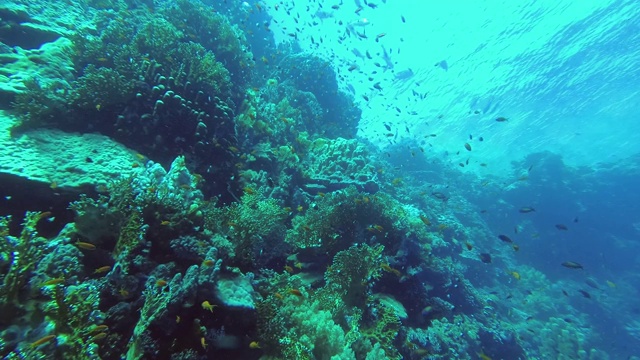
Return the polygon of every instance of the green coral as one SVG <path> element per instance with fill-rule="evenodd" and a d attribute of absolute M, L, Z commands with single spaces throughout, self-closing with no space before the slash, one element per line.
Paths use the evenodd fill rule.
<path fill-rule="evenodd" d="M 292 221 L 292 228 L 288 230 L 285 239 L 286 242 L 299 249 L 311 249 L 316 248 L 321 251 L 328 251 L 333 250 L 333 256 L 335 246 L 341 240 L 341 236 L 336 229 L 341 229 L 343 232 L 352 230 L 360 215 L 357 210 L 364 210 L 356 201 L 359 195 L 354 188 L 350 188 L 343 191 L 334 192 L 318 197 L 315 206 L 311 207 L 301 216 L 296 216 Z"/>
<path fill-rule="evenodd" d="M 34 77 L 26 79 L 23 83 L 25 89 L 21 93 L 17 94 L 13 106 L 20 119 L 20 123 L 11 130 L 13 131 L 39 125 L 47 125 L 57 121 L 59 115 L 66 112 L 66 106 L 68 97 L 68 93 L 71 87 L 69 83 L 62 81 L 48 81 Z"/>
<path fill-rule="evenodd" d="M 206 204 L 200 191 L 195 188 L 201 179 L 190 173 L 186 166 L 184 157 L 178 157 L 173 162 L 168 172 L 161 165 L 150 163 L 146 167 L 114 181 L 107 185 L 108 196 L 101 196 L 97 199 L 91 199 L 86 196 L 71 204 L 70 208 L 76 212 L 76 227 L 81 236 L 98 241 L 116 240 L 114 254 L 125 256 L 141 243 L 150 231 L 154 235 L 153 239 L 156 244 L 169 239 L 172 234 L 170 230 L 177 228 L 191 229 L 203 222 L 203 209 Z M 127 264 L 123 262 L 123 270 L 126 271 Z"/>
<path fill-rule="evenodd" d="M 552 358 L 561 360 L 576 359 L 588 359 L 587 354 L 587 341 L 590 334 L 581 328 L 568 322 L 561 318 L 552 317 L 543 323 L 540 323 L 541 328 L 537 331 L 538 336 L 531 340 L 537 344 L 535 348 L 539 350 L 539 356 L 542 358 Z"/>
<path fill-rule="evenodd" d="M 133 82 L 124 75 L 113 69 L 105 67 L 98 67 L 90 63 L 84 70 L 84 73 L 72 85 L 74 90 L 70 95 L 68 100 L 75 106 L 81 109 L 90 110 L 98 109 L 99 111 L 106 107 L 118 104 L 123 104 L 135 97 L 132 92 L 134 88 Z"/>
<path fill-rule="evenodd" d="M 245 193 L 241 198 L 239 203 L 235 203 L 225 208 L 224 223 L 219 225 L 226 227 L 221 230 L 229 234 L 235 246 L 235 253 L 241 263 L 246 264 L 251 264 L 254 260 L 254 252 L 256 244 L 264 246 L 266 242 L 275 240 L 279 242 L 286 229 L 285 223 L 288 213 L 275 199 L 264 199 L 263 196 L 257 193 Z"/>
<path fill-rule="evenodd" d="M 197 90 L 203 90 L 224 100 L 234 97 L 232 90 L 231 73 L 217 57 L 229 62 L 246 55 L 247 51 L 242 51 L 233 46 L 229 49 L 209 47 L 186 41 L 185 36 L 168 18 L 175 20 L 174 13 L 156 14 L 142 12 L 134 16 L 126 11 L 120 11 L 115 16 L 103 18 L 103 29 L 99 35 L 79 30 L 72 38 L 75 53 L 73 65 L 79 77 L 68 84 L 63 82 L 43 79 L 32 79 L 25 82 L 25 91 L 17 97 L 15 107 L 22 116 L 23 128 L 47 125 L 64 125 L 82 119 L 86 121 L 87 113 L 94 113 L 100 119 L 100 111 L 115 106 L 122 107 L 137 95 L 135 90 L 145 91 L 142 82 L 155 84 L 159 73 L 163 73 L 173 81 L 170 85 L 183 89 L 188 81 Z M 224 34 L 232 30 L 221 30 L 231 26 L 221 19 L 217 25 Z M 225 37 L 225 42 L 238 43 L 237 37 L 232 40 Z M 238 51 L 233 55 L 228 51 Z M 211 42 L 207 36 L 207 43 Z"/>
<path fill-rule="evenodd" d="M 47 302 L 34 301 L 29 303 L 37 308 L 28 319 L 32 321 L 40 321 L 44 324 L 51 323 L 54 328 L 56 346 L 55 350 L 58 356 L 70 359 L 97 359 L 96 347 L 87 331 L 98 316 L 99 291 L 94 282 L 87 282 L 77 285 L 67 287 L 60 283 L 45 285 L 35 279 L 31 284 L 31 288 L 40 290 L 52 299 Z M 35 271 L 35 267 L 43 262 L 45 254 L 43 250 L 45 239 L 38 237 L 36 230 L 37 223 L 46 216 L 39 212 L 27 212 L 20 237 L 16 239 L 8 234 L 9 217 L 0 217 L 0 234 L 4 237 L 0 251 L 2 255 L 9 263 L 9 267 L 2 280 L 2 284 L 0 288 L 0 308 L 3 320 L 8 322 L 10 318 L 20 316 L 25 306 L 21 301 L 21 294 Z M 28 358 L 36 358 L 42 355 L 39 348 L 24 345 L 8 356 L 24 356 Z M 41 314 L 46 317 L 40 319 Z"/>
<path fill-rule="evenodd" d="M 139 54 L 157 59 L 162 62 L 168 57 L 175 45 L 183 36 L 182 32 L 178 30 L 175 26 L 165 19 L 161 17 L 152 17 L 138 29 L 133 39 L 133 41 Z"/>
<path fill-rule="evenodd" d="M 173 70 L 171 74 L 176 83 L 182 84 L 188 82 L 206 87 L 214 94 L 229 94 L 232 86 L 230 73 L 221 62 L 217 61 L 214 53 L 206 49 L 200 44 L 193 42 L 181 43 L 171 52 L 175 58 L 181 59 L 179 67 Z"/>
<path fill-rule="evenodd" d="M 349 247 L 358 238 L 368 238 L 375 236 L 378 243 L 383 244 L 388 251 L 393 252 L 397 250 L 403 238 L 409 236 L 417 236 L 426 237 L 426 229 L 417 216 L 413 219 L 406 219 L 407 214 L 400 203 L 391 197 L 382 193 L 372 195 L 358 192 L 354 185 L 345 189 L 318 196 L 314 205 L 309 208 L 303 215 L 299 215 L 292 219 L 292 228 L 287 231 L 285 241 L 296 248 L 314 250 L 320 252 L 325 252 L 332 256 L 338 251 Z"/>
<path fill-rule="evenodd" d="M 330 311 L 323 309 L 320 303 L 307 298 L 302 299 L 292 295 L 288 295 L 278 303 L 273 300 L 263 304 L 258 308 L 259 316 L 263 319 L 259 322 L 260 328 L 260 334 L 264 336 L 265 351 L 270 354 L 287 359 L 356 359 L 350 345 L 358 336 L 347 336 L 348 332 L 334 319 L 335 317 Z"/>
<path fill-rule="evenodd" d="M 411 328 L 407 330 L 407 341 L 429 349 L 432 353 L 431 357 L 435 359 L 473 359 L 473 349 L 480 349 L 480 333 L 483 327 L 477 318 L 461 314 L 456 314 L 452 319 L 444 318 L 433 320 L 427 329 L 415 328 Z"/>
<path fill-rule="evenodd" d="M 291 276 L 287 273 L 273 276 L 269 284 L 262 291 L 266 297 L 257 305 L 259 334 L 268 353 L 288 359 L 321 359 L 334 357 L 338 359 L 355 359 L 359 353 L 371 351 L 372 346 L 355 346 L 363 336 L 362 327 L 363 311 L 369 303 L 375 307 L 375 315 L 369 316 L 370 328 L 366 334 L 374 342 L 379 342 L 384 350 L 394 356 L 391 344 L 395 338 L 399 329 L 400 323 L 393 310 L 387 309 L 379 302 L 370 302 L 369 289 L 381 275 L 380 268 L 384 248 L 380 245 L 374 247 L 364 244 L 353 246 L 335 255 L 332 267 L 325 272 L 326 285 L 316 291 L 306 289 L 300 277 Z M 300 295 L 290 294 L 289 289 L 299 289 Z"/>
<path fill-rule="evenodd" d="M 14 310 L 18 307 L 18 303 L 20 292 L 27 283 L 35 266 L 44 256 L 43 247 L 45 239 L 38 237 L 36 229 L 36 225 L 43 217 L 43 213 L 37 212 L 27 212 L 25 218 L 20 236 L 17 239 L 9 234 L 9 225 L 10 217 L 0 217 L 0 234 L 3 238 L 0 244 L 0 253 L 7 269 L 2 272 L 3 274 L 0 285 L 0 311 L 3 319 L 19 315 Z"/>
<path fill-rule="evenodd" d="M 96 339 L 93 337 L 100 332 L 91 332 L 92 328 L 99 324 L 95 322 L 98 317 L 99 299 L 99 289 L 95 282 L 87 282 L 77 285 L 65 287 L 60 284 L 56 285 L 50 290 L 44 291 L 52 296 L 52 301 L 45 305 L 44 311 L 48 318 L 52 320 L 55 325 L 55 333 L 59 338 L 56 351 L 64 355 L 65 359 L 98 359 Z"/>
<path fill-rule="evenodd" d="M 388 359 L 400 359 L 402 358 L 394 345 L 394 342 L 398 335 L 401 325 L 401 323 L 395 311 L 388 306 L 380 302 L 375 302 L 374 305 L 376 315 L 372 325 L 364 328 L 362 332 L 365 337 L 371 340 L 374 344 L 377 343 L 384 350 L 385 354 Z"/>
<path fill-rule="evenodd" d="M 248 50 L 249 46 L 244 33 L 236 26 L 231 24 L 227 18 L 213 11 L 201 1 L 195 0 L 176 0 L 168 7 L 162 10 L 162 14 L 177 28 L 183 31 L 187 37 L 203 45 L 205 49 L 211 50 L 220 61 L 224 62 L 231 73 L 233 82 L 238 90 L 249 80 L 250 73 L 249 68 L 254 64 L 252 53 Z"/>
<path fill-rule="evenodd" d="M 349 249 L 338 252 L 334 257 L 333 263 L 325 273 L 326 286 L 321 291 L 330 291 L 332 297 L 340 298 L 342 303 L 348 306 L 356 306 L 362 308 L 366 304 L 368 295 L 368 290 L 373 283 L 381 277 L 382 254 L 385 246 L 379 245 L 372 247 L 366 244 L 352 245 Z"/>

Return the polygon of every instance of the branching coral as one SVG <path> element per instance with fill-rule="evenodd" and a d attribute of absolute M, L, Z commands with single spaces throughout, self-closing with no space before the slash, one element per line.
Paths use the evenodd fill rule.
<path fill-rule="evenodd" d="M 65 354 L 65 358 L 73 360 L 90 359 L 98 359 L 97 350 L 98 339 L 94 337 L 102 332 L 91 330 L 101 324 L 102 314 L 98 311 L 99 299 L 99 288 L 95 282 L 86 282 L 81 284 L 65 287 L 59 284 L 52 289 L 47 291 L 52 296 L 52 300 L 44 309 L 48 316 L 55 323 L 55 333 L 59 336 L 67 338 L 58 342 L 58 351 Z M 102 338 L 102 334 L 97 338 Z M 108 335 L 105 331 L 104 336 Z"/>
<path fill-rule="evenodd" d="M 0 286 L 0 312 L 3 318 L 19 315 L 12 309 L 16 307 L 20 292 L 28 281 L 36 264 L 42 259 L 43 255 L 42 247 L 44 239 L 37 237 L 36 224 L 44 217 L 43 213 L 37 212 L 27 212 L 25 218 L 20 236 L 16 238 L 10 235 L 8 225 L 11 217 L 4 217 L 0 218 L 0 235 L 3 238 L 0 244 L 0 256 L 2 256 L 3 267 L 6 267 Z"/>
<path fill-rule="evenodd" d="M 553 358 L 561 360 L 576 359 L 581 359 L 586 350 L 586 343 L 589 333 L 565 321 L 564 319 L 552 317 L 546 323 L 539 323 L 543 326 L 538 331 L 538 335 L 536 339 L 538 343 L 536 348 L 539 350 L 539 356 L 545 358 Z"/>
<path fill-rule="evenodd" d="M 380 276 L 383 247 L 361 244 L 340 252 L 334 258 L 333 265 L 325 273 L 326 285 L 315 292 L 304 288 L 299 277 L 286 274 L 274 276 L 271 283 L 261 291 L 266 295 L 263 301 L 257 305 L 259 331 L 269 353 L 286 358 L 307 359 L 318 359 L 335 357 L 337 359 L 353 359 L 372 350 L 372 343 L 379 343 L 391 358 L 395 358 L 391 345 L 399 330 L 400 323 L 394 311 L 379 302 L 373 304 L 370 300 L 369 289 Z M 368 317 L 367 324 L 368 331 L 361 333 L 363 314 L 363 310 L 371 303 L 375 309 Z M 362 340 L 363 334 L 370 339 L 369 346 L 353 345 Z"/>
<path fill-rule="evenodd" d="M 336 230 L 339 229 L 344 232 L 349 230 L 353 231 L 354 224 L 359 216 L 358 210 L 362 210 L 357 201 L 358 194 L 354 187 L 343 191 L 334 192 L 318 198 L 316 205 L 308 209 L 303 216 L 297 216 L 292 221 L 293 228 L 289 229 L 286 236 L 285 241 L 297 248 L 303 249 L 312 248 L 316 248 L 327 251 L 332 250 L 340 240 L 341 234 Z"/>
<path fill-rule="evenodd" d="M 206 255 L 206 258 L 212 260 L 214 266 L 196 265 L 189 267 L 184 275 L 179 273 L 174 275 L 172 279 L 160 286 L 157 278 L 164 269 L 157 269 L 157 275 L 149 277 L 145 286 L 144 294 L 144 304 L 140 312 L 140 317 L 133 331 L 127 353 L 127 359 L 132 360 L 150 356 L 156 346 L 149 333 L 153 331 L 162 336 L 169 336 L 175 329 L 177 325 L 175 317 L 178 311 L 183 308 L 188 308 L 193 306 L 200 290 L 212 291 L 222 262 L 217 259 L 217 249 L 211 248 Z"/>
<path fill-rule="evenodd" d="M 371 284 L 381 276 L 382 268 L 382 253 L 384 248 L 381 244 L 373 247 L 366 244 L 352 245 L 349 249 L 338 252 L 334 257 L 333 263 L 325 273 L 326 287 L 321 291 L 330 291 L 332 297 L 338 298 L 348 306 L 355 306 L 363 308 L 366 303 L 368 294 L 367 292 Z"/>
<path fill-rule="evenodd" d="M 76 212 L 76 226 L 80 235 L 97 242 L 107 240 L 116 240 L 114 255 L 119 256 L 124 260 L 133 248 L 141 244 L 150 228 L 156 233 L 160 233 L 160 228 L 174 227 L 191 227 L 202 222 L 203 213 L 199 210 L 205 205 L 202 193 L 196 189 L 199 179 L 190 173 L 182 156 L 174 160 L 168 172 L 158 164 L 149 163 L 148 167 L 141 169 L 134 175 L 121 178 L 108 185 L 109 196 L 100 196 L 97 200 L 83 197 L 69 206 Z M 122 261 L 123 271 L 127 271 L 127 261 Z"/>
<path fill-rule="evenodd" d="M 16 107 L 22 116 L 22 124 L 14 130 L 43 126 L 54 126 L 69 131 L 97 131 L 113 137 L 128 146 L 151 156 L 156 160 L 167 163 L 178 154 L 186 154 L 194 166 L 210 167 L 206 160 L 214 157 L 224 161 L 229 156 L 217 140 L 221 138 L 226 146 L 235 144 L 233 117 L 244 91 L 240 84 L 230 81 L 238 72 L 225 66 L 234 64 L 233 59 L 245 56 L 247 52 L 217 54 L 215 49 L 189 40 L 168 18 L 178 21 L 173 13 L 155 13 L 141 12 L 135 17 L 126 10 L 107 17 L 99 33 L 77 33 L 73 38 L 75 53 L 73 66 L 78 77 L 67 81 L 29 80 L 25 91 L 17 98 Z M 217 169 L 207 172 L 213 178 L 229 178 L 230 174 Z M 230 26 L 226 20 L 219 23 L 220 30 Z M 195 14 L 203 15 L 186 2 Z M 239 43 L 238 39 L 234 37 L 232 42 Z"/>
<path fill-rule="evenodd" d="M 330 311 L 323 309 L 319 302 L 311 299 L 301 299 L 289 294 L 279 304 L 272 302 L 260 304 L 259 313 L 263 319 L 261 323 L 261 334 L 265 335 L 275 341 L 271 348 L 265 349 L 275 355 L 288 359 L 355 359 L 350 343 L 358 338 L 354 336 L 347 336 L 343 327 L 336 323 Z M 277 332 L 273 333 L 267 333 L 267 329 Z"/>
<path fill-rule="evenodd" d="M 364 328 L 362 332 L 365 337 L 369 339 L 372 343 L 377 344 L 384 350 L 386 358 L 391 359 L 400 359 L 402 358 L 394 345 L 394 341 L 398 335 L 401 326 L 401 322 L 393 309 L 379 302 L 374 303 L 375 309 L 375 320 L 371 326 Z"/>
<path fill-rule="evenodd" d="M 205 49 L 212 51 L 219 60 L 225 63 L 228 70 L 230 71 L 235 89 L 239 90 L 246 84 L 249 78 L 249 69 L 254 62 L 252 53 L 248 50 L 248 43 L 243 32 L 238 28 L 230 23 L 225 17 L 213 11 L 202 11 L 208 6 L 197 0 L 179 0 L 171 3 L 173 4 L 162 11 L 164 15 L 176 28 L 180 29 L 189 37 L 203 45 Z"/>
<path fill-rule="evenodd" d="M 55 334 L 56 351 L 69 359 L 93 359 L 97 358 L 93 335 L 87 332 L 88 328 L 101 322 L 101 315 L 98 310 L 99 292 L 95 282 L 89 281 L 75 285 L 69 284 L 80 269 L 59 269 L 66 262 L 78 262 L 78 249 L 69 244 L 60 244 L 49 254 L 45 249 L 45 239 L 38 237 L 35 228 L 39 220 L 47 217 L 47 213 L 27 212 L 20 237 L 14 238 L 8 234 L 8 217 L 0 218 L 0 234 L 4 237 L 0 251 L 8 269 L 4 275 L 0 289 L 0 307 L 3 321 L 15 320 L 25 312 L 27 307 L 34 308 L 28 318 L 31 326 L 37 328 L 33 333 Z M 36 358 L 42 355 L 37 347 L 33 347 L 23 342 L 8 356 L 23 356 L 29 358 Z M 28 294 L 32 295 L 40 292 L 49 297 L 51 301 L 43 302 L 38 298 L 22 296 Z M 64 234 L 54 241 L 68 241 Z M 51 269 L 51 264 L 57 260 L 57 268 Z M 60 274 L 55 278 L 51 277 L 52 273 Z M 16 324 L 25 325 L 19 319 Z M 61 257 L 56 259 L 53 254 Z M 82 265 L 72 264 L 77 267 Z"/>
<path fill-rule="evenodd" d="M 84 70 L 83 75 L 76 80 L 72 85 L 75 90 L 70 94 L 69 99 L 70 103 L 79 108 L 87 110 L 103 110 L 106 106 L 110 106 L 118 104 L 123 104 L 135 97 L 133 92 L 134 84 L 121 73 L 112 68 L 100 67 L 90 64 Z"/>
<path fill-rule="evenodd" d="M 172 70 L 171 76 L 175 78 L 176 83 L 184 84 L 190 82 L 206 89 L 208 93 L 224 97 L 230 94 L 232 84 L 229 71 L 224 67 L 222 63 L 218 62 L 213 52 L 205 49 L 202 45 L 193 42 L 179 43 L 176 49 L 171 52 L 176 57 L 182 59 L 181 66 L 177 69 Z"/>
<path fill-rule="evenodd" d="M 46 82 L 38 78 L 30 78 L 25 80 L 23 84 L 25 88 L 23 92 L 17 94 L 14 106 L 15 111 L 20 117 L 20 123 L 13 130 L 29 128 L 29 127 L 47 125 L 59 121 L 58 117 L 66 112 L 66 105 L 70 84 L 59 80 Z"/>
<path fill-rule="evenodd" d="M 221 212 L 213 209 L 204 213 L 206 229 L 211 233 L 220 232 L 228 234 L 235 247 L 235 253 L 242 264 L 247 265 L 253 263 L 255 259 L 255 252 L 259 249 L 267 258 L 281 242 L 281 238 L 285 231 L 286 227 L 284 222 L 288 215 L 288 211 L 277 203 L 276 199 L 265 199 L 257 192 L 253 193 L 247 192 L 242 197 L 240 202 L 223 208 Z M 221 215 L 221 218 L 214 218 Z"/>
<path fill-rule="evenodd" d="M 472 349 L 478 348 L 479 342 L 479 335 L 481 328 L 481 324 L 475 319 L 466 315 L 456 315 L 450 320 L 446 318 L 434 320 L 427 329 L 412 328 L 407 331 L 407 341 L 418 345 L 423 348 L 427 348 L 436 354 L 431 356 L 435 359 L 448 359 L 452 358 L 461 359 L 471 359 Z"/>
<path fill-rule="evenodd" d="M 287 231 L 285 241 L 297 248 L 304 249 L 313 249 L 333 255 L 338 251 L 349 247 L 357 239 L 367 239 L 384 245 L 387 251 L 395 253 L 405 238 L 411 236 L 426 237 L 427 232 L 424 225 L 419 218 L 412 219 L 406 216 L 407 214 L 400 203 L 388 195 L 359 193 L 355 187 L 351 186 L 343 190 L 337 191 L 316 197 L 316 202 L 302 215 L 296 216 L 292 221 L 293 227 Z"/>

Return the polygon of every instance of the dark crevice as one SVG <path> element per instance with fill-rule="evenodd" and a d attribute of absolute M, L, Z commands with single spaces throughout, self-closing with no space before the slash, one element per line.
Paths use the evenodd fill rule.
<path fill-rule="evenodd" d="M 17 46 L 26 49 L 35 49 L 39 48 L 45 43 L 54 41 L 60 37 L 60 34 L 50 30 L 39 28 L 35 22 L 24 12 L 20 12 L 5 8 L 0 8 L 0 42 L 11 47 Z"/>

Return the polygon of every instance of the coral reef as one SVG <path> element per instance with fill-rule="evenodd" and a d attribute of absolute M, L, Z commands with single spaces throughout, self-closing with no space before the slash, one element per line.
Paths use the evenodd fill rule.
<path fill-rule="evenodd" d="M 276 78 L 281 83 L 290 82 L 303 93 L 308 91 L 322 107 L 325 111 L 320 122 L 307 124 L 310 131 L 328 137 L 338 137 L 351 138 L 355 136 L 361 113 L 360 109 L 353 105 L 353 97 L 341 91 L 338 87 L 336 74 L 328 61 L 314 55 L 305 53 L 287 55 L 280 63 L 278 70 L 272 78 Z M 307 99 L 297 98 L 293 97 L 290 101 L 295 102 L 305 103 Z"/>
<path fill-rule="evenodd" d="M 361 113 L 350 95 L 339 90 L 338 78 L 329 61 L 313 54 L 295 51 L 295 43 L 275 45 L 262 4 L 229 4 L 227 14 L 200 0 L 155 1 L 91 0 L 70 4 L 67 19 L 53 20 L 53 11 L 63 5 L 17 0 L 14 6 L 0 5 L 0 38 L 12 36 L 0 49 L 0 108 L 12 104 L 11 115 L 0 111 L 0 143 L 6 154 L 0 157 L 0 211 L 0 228 L 0 356 L 10 359 L 178 359 L 233 358 L 252 359 L 418 359 L 533 358 L 586 359 L 606 358 L 583 316 L 575 312 L 567 299 L 557 300 L 565 285 L 516 259 L 514 246 L 503 246 L 458 187 L 466 178 L 441 169 L 426 180 L 421 172 L 408 172 L 364 139 L 354 138 Z M 251 19 L 265 19 L 256 25 L 269 34 L 258 41 L 262 57 L 256 65 L 249 41 L 257 36 L 245 28 Z M 638 323 L 627 323 L 629 335 L 637 336 Z M 494 266 L 479 256 L 491 250 Z M 390 150 L 406 152 L 405 144 L 397 143 Z M 13 220 L 27 210 L 22 225 Z M 419 161 L 437 161 L 423 154 Z"/>

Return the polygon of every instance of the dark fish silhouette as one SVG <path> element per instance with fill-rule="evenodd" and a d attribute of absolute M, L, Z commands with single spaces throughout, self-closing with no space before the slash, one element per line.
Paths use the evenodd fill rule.
<path fill-rule="evenodd" d="M 446 71 L 448 71 L 448 65 L 446 61 L 444 60 L 441 61 L 435 64 L 436 67 L 440 67 Z"/>
<path fill-rule="evenodd" d="M 582 296 L 586 298 L 591 299 L 591 295 L 586 291 L 582 290 L 578 290 L 582 295 Z"/>
<path fill-rule="evenodd" d="M 585 283 L 589 286 L 596 289 L 600 289 L 600 288 L 597 282 L 593 278 L 589 277 L 585 279 Z"/>
<path fill-rule="evenodd" d="M 480 253 L 480 260 L 484 263 L 491 263 L 492 261 L 491 255 L 488 253 Z"/>
<path fill-rule="evenodd" d="M 507 236 L 502 234 L 501 234 L 499 235 L 498 236 L 498 237 L 501 241 L 509 243 L 513 243 L 513 240 Z"/>
<path fill-rule="evenodd" d="M 584 269 L 584 267 L 579 263 L 571 261 L 567 261 L 560 264 L 563 266 L 572 269 Z"/>

